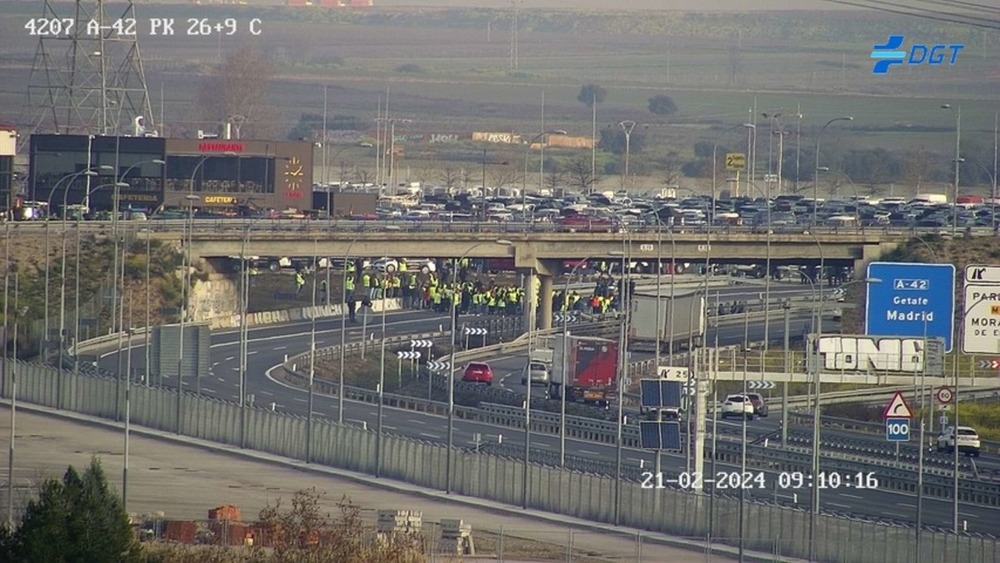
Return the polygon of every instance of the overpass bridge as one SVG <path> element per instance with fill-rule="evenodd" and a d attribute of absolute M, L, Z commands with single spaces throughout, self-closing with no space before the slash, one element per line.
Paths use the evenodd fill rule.
<path fill-rule="evenodd" d="M 599 259 L 620 260 L 623 252 L 633 261 L 655 262 L 658 257 L 665 262 L 721 264 L 763 264 L 769 257 L 773 268 L 788 265 L 813 266 L 853 266 L 855 272 L 864 272 L 864 266 L 917 235 L 938 234 L 929 231 L 906 229 L 837 229 L 776 226 L 769 230 L 759 227 L 631 227 L 621 232 L 560 232 L 554 224 L 310 220 L 228 219 L 179 220 L 111 221 L 9 223 L 5 226 L 21 245 L 32 244 L 28 239 L 57 237 L 82 231 L 100 237 L 112 236 L 114 229 L 123 230 L 141 238 L 148 236 L 187 249 L 195 262 L 211 268 L 233 256 L 274 256 L 294 258 L 326 257 L 365 258 L 385 256 L 404 258 L 453 257 L 484 258 L 509 258 L 525 278 L 526 287 L 533 287 L 536 275 L 541 281 L 541 328 L 551 328 L 551 289 L 566 260 Z"/>
<path fill-rule="evenodd" d="M 760 264 L 770 259 L 772 268 L 789 265 L 853 266 L 856 272 L 862 272 L 866 264 L 895 248 L 908 238 L 904 235 L 893 237 L 881 232 L 835 231 L 762 232 L 751 230 L 631 230 L 624 232 L 555 232 L 551 230 L 518 230 L 517 225 L 445 224 L 375 224 L 354 222 L 346 229 L 343 224 L 312 221 L 291 229 L 237 222 L 228 228 L 224 225 L 206 230 L 196 222 L 188 236 L 190 255 L 208 261 L 235 256 L 340 257 L 348 258 L 386 256 L 408 258 L 446 257 L 491 258 L 509 258 L 524 277 L 525 289 L 532 288 L 538 276 L 541 287 L 541 328 L 551 328 L 551 299 L 554 277 L 561 273 L 566 260 L 598 259 L 621 260 L 623 255 L 632 261 L 670 261 L 695 263 Z M 156 232 L 157 237 L 179 240 L 180 232 Z"/>

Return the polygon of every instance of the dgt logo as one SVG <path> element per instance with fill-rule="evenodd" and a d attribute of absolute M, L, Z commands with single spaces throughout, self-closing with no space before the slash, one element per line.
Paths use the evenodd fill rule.
<path fill-rule="evenodd" d="M 907 51 L 898 49 L 903 45 L 905 35 L 890 35 L 884 45 L 874 45 L 871 55 L 871 59 L 876 59 L 873 70 L 873 74 L 887 74 L 891 65 L 905 63 L 912 65 L 919 65 L 925 63 L 932 66 L 942 65 L 946 58 L 946 53 L 950 50 L 949 65 L 954 65 L 959 51 L 965 48 L 965 44 L 935 45 L 915 44 L 911 46 L 907 58 Z"/>

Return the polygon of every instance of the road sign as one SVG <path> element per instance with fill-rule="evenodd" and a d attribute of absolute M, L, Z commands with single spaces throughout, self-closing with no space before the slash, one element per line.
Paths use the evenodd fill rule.
<path fill-rule="evenodd" d="M 449 364 L 447 361 L 443 361 L 429 360 L 426 364 L 427 368 L 432 371 L 443 371 L 449 369 Z"/>
<path fill-rule="evenodd" d="M 938 402 L 944 404 L 948 404 L 952 402 L 954 398 L 954 393 L 952 388 L 944 386 L 937 389 L 936 396 Z"/>
<path fill-rule="evenodd" d="M 746 166 L 746 155 L 743 153 L 727 153 L 725 156 L 725 161 L 726 169 L 730 171 L 744 170 Z"/>
<path fill-rule="evenodd" d="M 883 418 L 887 419 L 892 418 L 912 418 L 912 413 L 903 396 L 902 392 L 896 392 L 895 394 L 883 411 Z"/>
<path fill-rule="evenodd" d="M 963 317 L 963 333 L 962 352 L 969 354 L 993 354 L 1000 351 L 1000 267 L 980 266 L 967 266 L 965 272 L 964 303 L 967 308 Z"/>
<path fill-rule="evenodd" d="M 417 360 L 421 358 L 421 351 L 397 351 L 396 354 L 398 359 L 402 360 L 403 359 Z"/>
<path fill-rule="evenodd" d="M 866 305 L 865 334 L 875 336 L 939 337 L 945 339 L 945 350 L 950 352 L 952 348 L 954 309 L 955 296 L 954 291 L 955 269 L 953 265 L 946 264 L 899 263 L 873 262 L 868 266 L 867 277 L 881 281 L 868 285 Z"/>
<path fill-rule="evenodd" d="M 776 385 L 774 381 L 762 381 L 752 380 L 747 382 L 748 386 L 748 389 L 754 390 L 765 389 L 774 389 Z"/>
<path fill-rule="evenodd" d="M 1000 360 L 980 360 L 978 363 L 978 367 L 981 369 L 1000 369 Z"/>
<path fill-rule="evenodd" d="M 433 341 L 429 340 L 421 339 L 423 340 L 411 340 L 410 343 L 411 348 L 429 348 L 433 346 Z"/>
<path fill-rule="evenodd" d="M 564 312 L 560 313 L 555 313 L 553 316 L 553 322 L 561 324 L 564 323 L 573 323 L 577 322 L 579 318 L 577 312 Z"/>
<path fill-rule="evenodd" d="M 659 366 L 657 370 L 658 376 L 663 379 L 672 379 L 689 380 L 689 368 L 685 367 L 663 366 Z"/>
<path fill-rule="evenodd" d="M 989 285 L 1000 285 L 1000 267 L 979 265 L 970 265 L 965 268 L 964 277 L 966 284 Z"/>
<path fill-rule="evenodd" d="M 485 335 L 489 332 L 486 328 L 470 327 L 464 327 L 464 335 L 478 335 L 480 336 Z"/>
<path fill-rule="evenodd" d="M 886 439 L 891 442 L 910 441 L 910 418 L 892 417 L 886 419 Z"/>

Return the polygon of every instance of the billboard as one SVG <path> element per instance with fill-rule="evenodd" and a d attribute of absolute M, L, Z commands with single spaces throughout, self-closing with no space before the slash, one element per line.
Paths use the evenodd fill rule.
<path fill-rule="evenodd" d="M 885 337 L 861 335 L 811 336 L 808 357 L 810 371 L 817 372 L 904 373 L 922 374 L 936 376 L 943 375 L 945 343 L 943 338 Z"/>
<path fill-rule="evenodd" d="M 519 144 L 523 143 L 522 136 L 507 132 L 473 132 L 472 137 L 472 141 L 506 144 Z"/>

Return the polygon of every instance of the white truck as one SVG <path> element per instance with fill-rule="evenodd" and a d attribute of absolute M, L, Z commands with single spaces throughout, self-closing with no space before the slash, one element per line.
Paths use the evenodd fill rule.
<path fill-rule="evenodd" d="M 700 293 L 676 293 L 671 300 L 668 287 L 662 287 L 658 307 L 656 294 L 635 293 L 632 297 L 631 321 L 629 327 L 629 341 L 633 349 L 642 349 L 654 347 L 658 338 L 662 346 L 666 346 L 670 341 L 687 343 L 692 337 L 700 338 L 704 335 L 705 299 Z"/>

